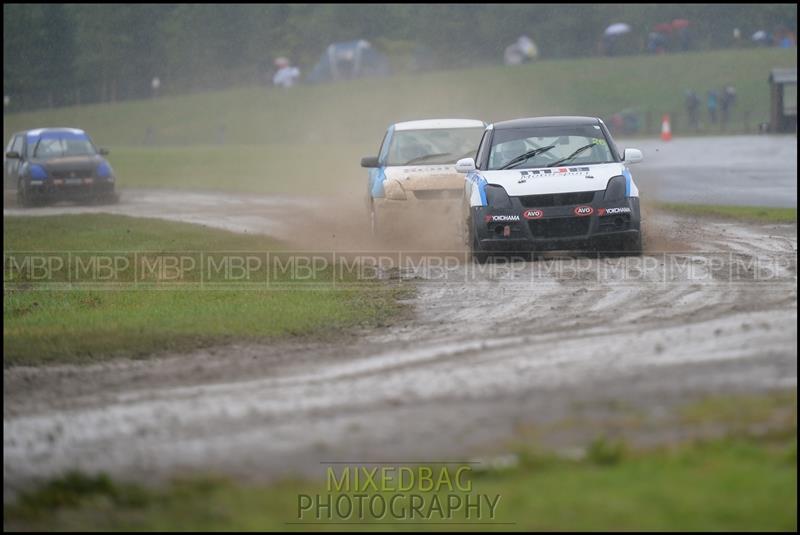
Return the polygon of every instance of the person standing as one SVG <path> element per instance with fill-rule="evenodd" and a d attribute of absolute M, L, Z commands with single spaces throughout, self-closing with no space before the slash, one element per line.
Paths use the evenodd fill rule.
<path fill-rule="evenodd" d="M 736 89 L 731 84 L 727 84 L 723 89 L 720 101 L 721 121 L 721 128 L 727 128 L 728 120 L 729 122 L 731 112 L 736 100 Z"/>
<path fill-rule="evenodd" d="M 717 90 L 713 89 L 708 91 L 707 96 L 707 108 L 709 115 L 710 121 L 713 125 L 717 123 L 717 112 L 719 95 Z"/>
<path fill-rule="evenodd" d="M 273 85 L 280 87 L 289 88 L 295 84 L 300 75 L 300 72 L 298 68 L 292 66 L 287 58 L 281 57 L 275 60 L 275 65 L 278 70 L 273 77 Z"/>

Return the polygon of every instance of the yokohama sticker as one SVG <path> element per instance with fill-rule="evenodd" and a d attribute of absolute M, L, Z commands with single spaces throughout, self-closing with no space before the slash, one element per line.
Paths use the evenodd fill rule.
<path fill-rule="evenodd" d="M 601 216 L 631 213 L 631 209 L 628 207 L 617 207 L 613 208 L 600 208 L 597 213 Z"/>
<path fill-rule="evenodd" d="M 594 211 L 592 207 L 590 206 L 577 206 L 579 207 L 574 208 L 573 213 L 577 216 L 587 216 L 591 215 Z"/>
<path fill-rule="evenodd" d="M 520 221 L 519 215 L 485 215 L 485 222 L 505 222 Z"/>
<path fill-rule="evenodd" d="M 544 217 L 544 212 L 539 209 L 528 209 L 523 212 L 523 217 L 528 220 L 533 219 L 538 219 Z"/>

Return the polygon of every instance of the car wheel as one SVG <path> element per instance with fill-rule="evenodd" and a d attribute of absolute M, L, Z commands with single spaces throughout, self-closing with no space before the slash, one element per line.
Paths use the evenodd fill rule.
<path fill-rule="evenodd" d="M 119 195 L 115 192 L 110 192 L 101 195 L 96 198 L 97 204 L 115 204 L 119 202 Z"/>
<path fill-rule="evenodd" d="M 643 251 L 642 238 L 641 233 L 637 233 L 634 237 L 630 236 L 623 236 L 620 241 L 620 245 L 619 249 L 621 254 L 627 256 L 641 256 Z"/>
<path fill-rule="evenodd" d="M 384 238 L 385 236 L 384 222 L 381 217 L 380 213 L 375 207 L 374 203 L 370 203 L 370 212 L 369 214 L 371 235 L 375 238 Z"/>
<path fill-rule="evenodd" d="M 480 264 L 486 263 L 491 255 L 482 248 L 476 232 L 475 231 L 472 218 L 470 217 L 468 221 L 468 225 L 470 240 L 470 254 L 473 260 L 474 261 Z"/>
<path fill-rule="evenodd" d="M 377 217 L 373 203 L 370 206 L 370 230 L 373 237 L 377 237 L 378 230 L 377 225 Z"/>
<path fill-rule="evenodd" d="M 17 202 L 19 206 L 26 207 L 31 207 L 33 204 L 30 192 L 26 186 L 25 187 L 24 181 L 20 180 L 17 186 Z"/>

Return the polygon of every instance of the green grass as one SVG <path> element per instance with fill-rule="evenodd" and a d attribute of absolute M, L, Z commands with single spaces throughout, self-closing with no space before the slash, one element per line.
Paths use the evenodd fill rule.
<path fill-rule="evenodd" d="M 728 132 L 754 131 L 756 124 L 769 119 L 769 91 L 767 79 L 771 68 L 796 66 L 796 50 L 748 49 L 651 56 L 549 60 L 519 67 L 489 67 L 297 87 L 288 92 L 256 87 L 139 101 L 63 108 L 4 115 L 4 137 L 24 128 L 64 125 L 86 128 L 98 144 L 112 148 L 111 160 L 122 186 L 206 188 L 271 193 L 328 193 L 340 190 L 343 184 L 363 189 L 365 173 L 359 166 L 360 157 L 375 154 L 387 125 L 398 121 L 430 117 L 453 116 L 480 118 L 489 122 L 525 116 L 571 114 L 606 116 L 629 107 L 652 115 L 651 134 L 656 135 L 662 113 L 672 113 L 675 134 L 685 128 L 684 91 L 690 87 L 701 93 L 731 83 L 737 87 L 738 99 Z M 155 132 L 155 146 L 144 145 L 148 128 Z"/>
<path fill-rule="evenodd" d="M 281 194 L 323 195 L 338 194 L 363 195 L 367 172 L 359 166 L 361 156 L 369 155 L 371 150 L 354 145 L 332 143 L 309 145 L 290 144 L 255 146 L 205 146 L 152 148 L 126 147 L 115 149 L 111 157 L 120 187 L 177 188 Z"/>
<path fill-rule="evenodd" d="M 303 281 L 288 280 L 288 272 L 268 269 L 267 253 L 280 245 L 267 237 L 235 234 L 188 224 L 106 215 L 70 215 L 46 217 L 7 217 L 4 221 L 4 250 L 7 254 L 4 273 L 4 366 L 70 362 L 91 362 L 119 355 L 139 357 L 162 351 L 179 351 L 237 340 L 269 340 L 290 336 L 333 336 L 343 328 L 358 325 L 375 325 L 386 321 L 397 308 L 393 294 L 377 283 L 333 287 L 333 269 L 324 266 Z M 199 252 L 240 251 L 263 260 L 259 265 L 253 264 L 249 280 L 226 278 L 223 270 L 204 274 L 204 282 L 225 283 L 199 287 L 200 266 L 210 266 L 199 259 Z M 51 274 L 52 285 L 44 285 L 33 270 L 10 268 L 8 252 L 55 252 L 66 262 Z M 86 267 L 89 258 L 104 251 L 116 251 L 114 259 L 129 259 L 130 264 L 122 264 L 108 284 L 97 283 L 105 272 L 77 271 L 75 258 L 82 258 Z M 144 273 L 142 259 L 155 262 L 158 253 L 197 260 L 196 268 L 182 271 L 158 270 Z M 75 281 L 80 272 L 91 286 L 65 286 L 70 281 Z M 219 267 L 222 255 L 211 255 Z M 336 279 L 348 283 L 347 273 Z"/>
<path fill-rule="evenodd" d="M 729 419 L 729 405 L 750 407 L 767 420 L 774 411 L 790 411 L 795 416 L 783 420 L 786 425 L 767 434 L 751 435 L 743 428 L 729 437 L 637 450 L 618 442 L 595 440 L 583 458 L 570 460 L 536 449 L 532 443 L 520 452 L 516 466 L 471 472 L 472 495 L 500 496 L 496 517 L 480 520 L 514 524 L 464 526 L 455 524 L 403 525 L 370 525 L 362 527 L 392 530 L 422 529 L 567 530 L 797 530 L 796 393 L 777 396 L 712 399 L 684 406 L 683 414 L 702 414 L 705 423 Z M 325 482 L 289 480 L 270 485 L 244 484 L 213 476 L 182 478 L 158 488 L 113 481 L 104 476 L 70 473 L 23 494 L 14 504 L 5 506 L 5 528 L 81 530 L 226 530 L 353 529 L 359 526 L 286 524 L 297 521 L 298 495 L 329 494 Z M 453 516 L 453 522 L 468 522 L 461 510 Z M 410 490 L 430 500 L 433 493 Z M 325 477 L 324 467 L 320 467 L 320 480 Z M 382 494 L 388 499 L 394 494 L 386 491 Z M 364 520 L 375 521 L 369 514 Z"/>
<path fill-rule="evenodd" d="M 676 203 L 656 203 L 658 208 L 690 216 L 709 216 L 768 223 L 797 223 L 797 208 L 791 208 L 754 207 L 748 206 L 710 205 Z"/>

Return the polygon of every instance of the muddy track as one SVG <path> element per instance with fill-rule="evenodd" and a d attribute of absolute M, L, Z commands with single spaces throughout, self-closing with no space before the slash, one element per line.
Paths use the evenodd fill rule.
<path fill-rule="evenodd" d="M 294 473 L 320 476 L 320 462 L 334 460 L 383 461 L 452 458 L 499 450 L 521 430 L 570 416 L 577 405 L 601 412 L 610 404 L 624 403 L 648 415 L 698 394 L 796 388 L 797 320 L 796 226 L 746 224 L 654 214 L 649 214 L 650 252 L 640 259 L 566 257 L 484 267 L 461 263 L 443 270 L 400 270 L 387 284 L 413 284 L 416 293 L 409 303 L 412 313 L 387 328 L 344 335 L 338 343 L 286 342 L 264 346 L 243 344 L 142 361 L 119 361 L 87 367 L 12 368 L 4 370 L 4 485 L 7 492 L 72 467 L 150 481 L 186 470 L 226 472 L 243 477 L 267 478 Z M 242 231 L 265 232 L 279 228 L 281 211 L 292 204 L 225 195 L 212 204 L 194 203 L 175 218 Z M 545 445 L 568 445 L 590 437 L 594 430 L 587 429 L 538 437 Z M 653 428 L 642 435 L 643 440 L 680 431 Z M 336 227 L 325 247 L 339 246 Z M 158 214 L 158 207 L 132 212 Z M 125 201 L 111 211 L 126 213 Z"/>

